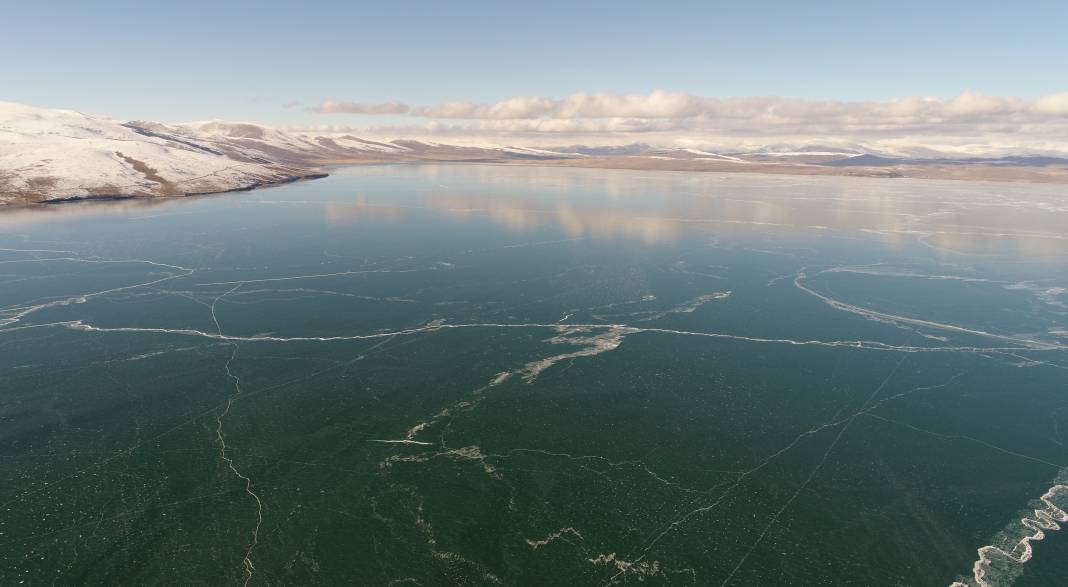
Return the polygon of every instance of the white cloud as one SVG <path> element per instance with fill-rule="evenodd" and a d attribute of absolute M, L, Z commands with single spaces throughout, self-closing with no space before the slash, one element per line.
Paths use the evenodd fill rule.
<path fill-rule="evenodd" d="M 1034 100 L 994 96 L 970 90 L 950 99 L 927 96 L 915 96 L 879 101 L 800 100 L 771 97 L 710 98 L 680 92 L 656 91 L 647 94 L 577 93 L 562 99 L 522 96 L 488 104 L 460 101 L 413 109 L 411 115 L 428 119 L 424 123 L 355 129 L 351 131 L 381 138 L 441 138 L 456 142 L 557 146 L 575 143 L 613 145 L 633 142 L 726 149 L 739 149 L 776 143 L 866 146 L 900 154 L 926 154 L 937 152 L 983 155 L 1031 153 L 1068 154 L 1068 92 L 1048 95 Z M 338 105 L 328 102 L 319 108 L 325 111 L 354 111 Z"/>
<path fill-rule="evenodd" d="M 648 95 L 630 94 L 624 95 L 606 92 L 591 94 L 580 92 L 561 100 L 541 97 L 516 97 L 491 104 L 457 101 L 435 106 L 414 109 L 413 115 L 433 118 L 507 120 L 547 117 L 563 119 L 580 118 L 616 118 L 627 117 L 650 118 L 682 118 L 700 115 L 703 99 L 684 93 L 657 90 Z"/>
<path fill-rule="evenodd" d="M 588 94 L 581 92 L 572 95 L 558 103 L 557 107 L 552 114 L 558 118 L 609 118 L 626 117 L 649 118 L 689 118 L 701 114 L 707 100 L 681 92 L 670 92 L 659 90 L 646 95 L 632 94 L 623 95 L 611 93 Z"/>
<path fill-rule="evenodd" d="M 555 108 L 556 102 L 550 99 L 535 97 L 516 97 L 489 105 L 460 101 L 447 103 L 442 105 L 417 109 L 413 111 L 414 115 L 434 118 L 479 119 L 513 119 L 536 118 L 549 113 Z"/>
<path fill-rule="evenodd" d="M 341 101 L 326 100 L 319 105 L 314 107 L 306 108 L 307 111 L 319 114 L 337 114 L 341 113 L 356 114 L 370 114 L 374 115 L 387 114 L 404 114 L 410 112 L 410 107 L 406 104 L 394 101 L 382 103 L 360 103 Z"/>
<path fill-rule="evenodd" d="M 1062 92 L 1045 96 L 1036 100 L 1033 106 L 1034 111 L 1040 114 L 1049 116 L 1068 117 L 1068 92 Z"/>
<path fill-rule="evenodd" d="M 722 122 L 735 121 L 760 127 L 802 124 L 832 124 L 875 127 L 891 124 L 918 125 L 959 121 L 986 123 L 1001 121 L 1021 122 L 1044 116 L 1068 116 L 1068 92 L 1046 96 L 1033 102 L 1011 97 L 998 97 L 974 91 L 967 91 L 952 99 L 916 96 L 884 101 L 861 101 L 855 102 L 788 99 L 764 97 L 722 99 L 703 97 L 685 93 L 659 90 L 646 94 L 587 93 L 579 92 L 560 100 L 541 97 L 517 97 L 490 104 L 458 101 L 413 110 L 414 115 L 428 118 L 494 120 L 533 119 L 608 119 L 629 118 L 652 119 L 697 119 Z"/>

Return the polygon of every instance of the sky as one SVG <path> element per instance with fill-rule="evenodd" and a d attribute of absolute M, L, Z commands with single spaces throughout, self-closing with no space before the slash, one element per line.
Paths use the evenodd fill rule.
<path fill-rule="evenodd" d="M 696 144 L 714 139 L 738 141 L 753 133 L 783 138 L 824 133 L 827 137 L 878 139 L 892 126 L 911 125 L 909 133 L 927 132 L 950 112 L 955 143 L 979 140 L 995 142 L 1011 135 L 1006 126 L 1061 124 L 1060 100 L 1068 103 L 1068 2 L 923 1 L 867 2 L 497 2 L 199 2 L 0 0 L 5 25 L 0 45 L 0 100 L 85 111 L 117 118 L 168 121 L 228 119 L 288 127 L 355 128 L 376 136 L 405 135 L 524 140 L 535 144 L 590 139 L 618 143 L 642 139 Z M 783 122 L 774 112 L 790 110 L 803 122 L 822 112 L 820 126 Z M 878 129 L 855 129 L 858 119 L 875 115 Z M 960 126 L 964 109 L 972 117 L 966 130 Z M 879 106 L 905 104 L 888 115 Z M 971 109 L 951 106 L 963 96 Z"/>

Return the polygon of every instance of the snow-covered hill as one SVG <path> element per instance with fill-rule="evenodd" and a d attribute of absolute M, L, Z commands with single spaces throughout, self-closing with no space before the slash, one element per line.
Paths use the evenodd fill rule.
<path fill-rule="evenodd" d="M 335 159 L 341 160 L 388 159 L 403 155 L 410 150 L 399 145 L 362 139 L 346 134 L 326 135 L 322 134 L 285 131 L 257 124 L 221 121 L 198 122 L 179 124 L 165 124 L 153 122 L 135 121 L 124 125 L 143 136 L 172 141 L 192 143 L 235 159 L 257 162 L 283 162 L 293 164 L 304 164 Z"/>
<path fill-rule="evenodd" d="M 154 196 L 224 191 L 286 181 L 313 173 L 309 168 L 284 162 L 236 157 L 196 140 L 178 140 L 148 135 L 117 120 L 84 114 L 76 111 L 43 109 L 10 103 L 0 103 L 0 202 L 8 203 L 89 197 Z"/>
<path fill-rule="evenodd" d="M 244 189 L 322 175 L 320 166 L 327 163 L 409 161 L 481 161 L 538 158 L 559 159 L 570 155 L 532 149 L 487 146 L 469 147 L 417 141 L 382 142 L 359 138 L 345 133 L 292 132 L 249 123 L 216 121 L 175 124 L 142 121 L 126 122 L 69 110 L 45 109 L 0 101 L 0 204 L 27 203 L 72 199 L 141 196 L 174 196 Z"/>

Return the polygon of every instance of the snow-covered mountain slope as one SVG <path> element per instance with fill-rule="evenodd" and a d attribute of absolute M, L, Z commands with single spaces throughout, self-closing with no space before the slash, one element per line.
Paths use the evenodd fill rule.
<path fill-rule="evenodd" d="M 399 145 L 362 139 L 348 134 L 323 134 L 287 131 L 250 123 L 215 121 L 175 124 L 135 121 L 125 125 L 144 136 L 176 141 L 188 141 L 236 159 L 257 162 L 281 162 L 301 164 L 332 160 L 361 160 L 392 159 L 405 156 L 411 150 Z"/>
<path fill-rule="evenodd" d="M 288 131 L 255 124 L 219 121 L 170 124 L 136 121 L 125 125 L 143 135 L 167 140 L 188 142 L 207 147 L 235 159 L 256 162 L 280 162 L 299 165 L 315 165 L 329 163 L 391 161 L 472 161 L 522 159 L 563 159 L 582 155 L 521 147 L 490 145 L 455 145 L 415 140 L 376 141 L 357 137 L 346 133 L 319 133 L 307 131 Z"/>
<path fill-rule="evenodd" d="M 460 146 L 412 140 L 387 142 L 364 139 L 345 133 L 324 133 L 288 131 L 250 123 L 218 121 L 171 124 L 146 121 L 125 122 L 69 110 L 53 110 L 0 101 L 0 204 L 43 202 L 70 199 L 139 196 L 172 196 L 243 189 L 320 175 L 319 165 L 334 163 L 410 161 L 483 161 L 529 159 L 560 159 L 579 155 L 516 147 L 486 146 Z"/>
<path fill-rule="evenodd" d="M 48 110 L 10 103 L 0 103 L 0 202 L 25 202 L 88 197 L 139 196 L 161 196 L 223 191 L 285 181 L 313 173 L 310 169 L 285 162 L 232 156 L 201 141 L 190 139 L 178 140 L 148 135 L 117 120 L 93 116 L 70 110 Z"/>

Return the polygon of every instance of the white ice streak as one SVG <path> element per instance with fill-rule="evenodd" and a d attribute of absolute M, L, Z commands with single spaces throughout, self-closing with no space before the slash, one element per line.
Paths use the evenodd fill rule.
<path fill-rule="evenodd" d="M 375 332 L 367 334 L 324 336 L 299 336 L 287 337 L 271 335 L 259 335 L 245 336 L 221 334 L 186 328 L 120 327 L 98 327 L 80 319 L 39 325 L 33 327 L 63 327 L 86 332 L 117 333 L 152 333 L 199 337 L 216 340 L 256 343 L 335 342 L 369 340 L 411 335 L 453 329 L 492 328 L 505 329 L 524 329 L 545 328 L 549 329 L 572 328 L 595 330 L 600 329 L 614 332 L 613 336 L 643 333 L 650 333 L 700 337 L 756 343 L 837 348 L 850 348 L 868 350 L 912 353 L 949 352 L 981 353 L 999 351 L 1052 351 L 1068 349 L 1068 345 L 1058 345 L 995 347 L 971 346 L 923 346 L 897 345 L 871 340 L 806 340 L 754 337 L 724 333 L 689 331 L 661 328 L 639 327 L 617 324 L 501 323 L 470 323 L 452 324 L 435 321 L 422 326 L 400 330 Z M 607 344 L 612 341 L 612 336 L 599 338 L 597 344 Z M 536 365 L 542 361 L 535 361 L 529 365 Z M 586 353 L 578 356 L 590 356 Z M 15 330 L 11 328 L 0 331 Z"/>
<path fill-rule="evenodd" d="M 1043 540 L 1047 531 L 1056 531 L 1061 528 L 1060 524 L 1068 523 L 1068 485 L 1058 483 L 1049 488 L 1037 501 L 1038 506 L 1027 515 L 1007 526 L 995 539 L 995 544 L 983 546 L 977 550 L 978 558 L 974 564 L 972 578 L 955 582 L 949 587 L 1000 587 L 1011 584 L 1022 570 L 1022 566 L 1033 558 L 1032 542 Z"/>
<path fill-rule="evenodd" d="M 591 334 L 596 327 L 588 326 L 552 325 L 559 334 L 546 340 L 546 342 L 580 346 L 579 350 L 555 355 L 527 363 L 520 372 L 524 380 L 528 383 L 532 383 L 545 370 L 562 361 L 578 358 L 598 355 L 618 348 L 627 334 L 636 332 L 635 329 L 622 326 L 598 327 L 606 331 L 596 334 Z"/>
<path fill-rule="evenodd" d="M 677 314 L 692 313 L 710 301 L 725 299 L 731 297 L 731 291 L 722 291 L 702 295 L 687 301 L 679 305 L 653 314 L 638 321 L 650 321 L 659 319 L 672 314 Z"/>
<path fill-rule="evenodd" d="M 798 289 L 819 299 L 832 308 L 859 315 L 874 321 L 897 325 L 905 325 L 959 333 L 1008 342 L 1020 345 L 1036 350 L 1068 350 L 1068 345 L 1056 343 L 1039 341 L 1024 337 L 1003 335 L 966 327 L 898 315 L 870 309 L 840 301 L 811 289 L 805 285 L 807 275 L 803 269 L 795 278 L 794 283 Z"/>
<path fill-rule="evenodd" d="M 149 286 L 190 275 L 195 271 L 194 269 L 142 259 L 107 260 L 70 257 L 34 260 L 35 262 L 65 261 L 95 264 L 107 264 L 140 263 L 172 270 L 180 273 L 145 282 L 111 288 L 94 292 L 86 293 L 29 305 L 10 307 L 0 309 L 0 332 L 4 331 L 3 327 L 19 322 L 27 316 L 44 309 L 85 303 L 92 298 L 137 288 Z"/>
<path fill-rule="evenodd" d="M 1061 298 L 1068 294 L 1068 288 L 1057 286 L 1044 286 L 1034 282 L 1021 282 L 1006 286 L 1006 289 L 1015 290 L 1024 290 L 1031 293 L 1042 302 L 1049 305 L 1068 309 L 1068 305 Z"/>
<path fill-rule="evenodd" d="M 286 281 L 320 278 L 324 278 L 368 274 L 391 273 L 407 273 L 437 270 L 433 267 L 426 269 L 380 269 L 358 270 L 349 270 L 331 273 L 315 274 L 244 280 L 199 283 L 194 285 L 199 286 L 228 285 L 237 285 Z"/>
<path fill-rule="evenodd" d="M 478 445 L 467 446 L 430 453 L 422 453 L 408 456 L 392 455 L 380 463 L 380 468 L 387 469 L 397 462 L 422 463 L 443 457 L 459 461 L 473 461 L 478 462 L 489 477 L 498 480 L 502 479 L 500 475 L 492 464 L 488 462 L 489 455 L 484 454 Z M 429 444 L 418 442 L 408 442 L 402 444 Z"/>
<path fill-rule="evenodd" d="M 407 439 L 372 439 L 368 441 L 371 442 L 385 444 L 417 445 L 420 446 L 434 446 L 434 444 L 429 442 L 418 441 L 406 438 Z"/>
<path fill-rule="evenodd" d="M 525 541 L 534 551 L 558 540 L 567 540 L 566 536 L 570 535 L 580 540 L 584 539 L 582 534 L 573 527 L 566 527 L 551 533 L 543 539 L 539 540 L 525 539 Z"/>
<path fill-rule="evenodd" d="M 616 575 L 611 578 L 609 582 L 614 582 L 615 578 L 624 574 L 634 574 L 640 577 L 660 575 L 662 573 L 660 563 L 657 561 L 648 562 L 642 561 L 629 561 L 621 559 L 614 553 L 601 554 L 594 558 L 588 559 L 591 564 L 602 566 L 609 566 L 614 567 L 617 571 Z"/>

